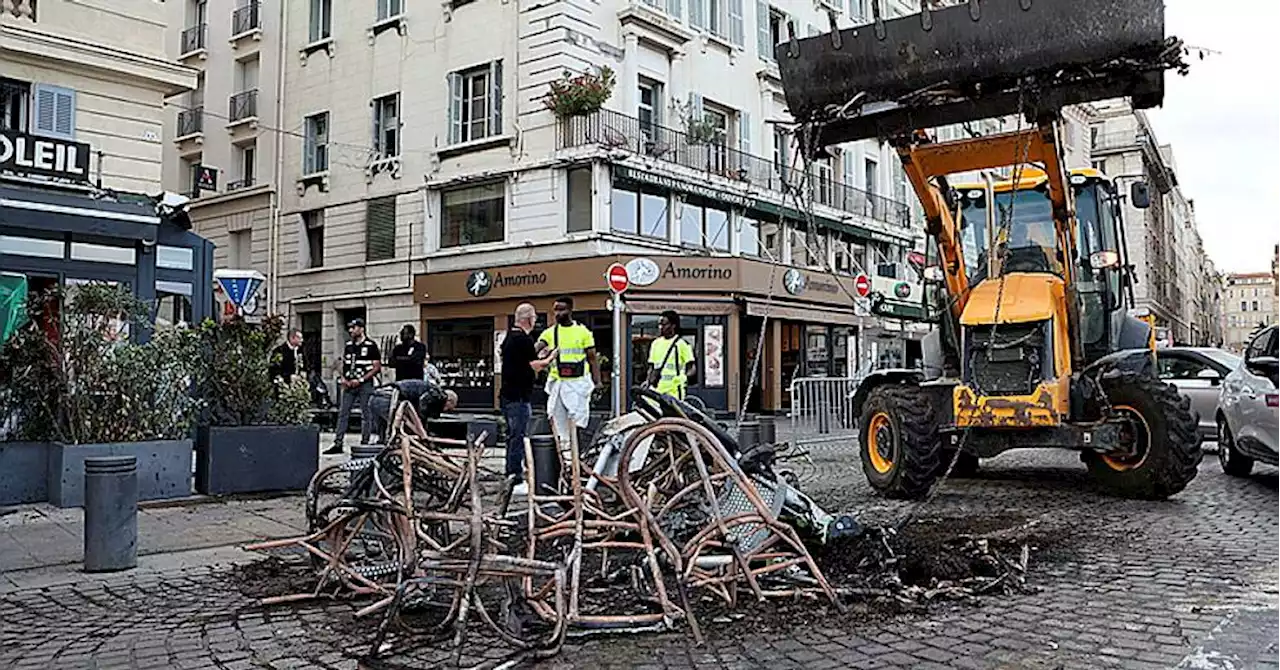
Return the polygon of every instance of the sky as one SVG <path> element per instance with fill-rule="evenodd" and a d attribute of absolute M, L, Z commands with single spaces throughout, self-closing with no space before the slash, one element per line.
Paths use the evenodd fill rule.
<path fill-rule="evenodd" d="M 1219 52 L 1206 54 L 1202 61 L 1194 51 L 1187 59 L 1191 69 L 1185 77 L 1172 72 L 1166 73 L 1166 95 L 1163 107 L 1146 111 L 1160 143 L 1171 144 L 1183 196 L 1194 200 L 1198 226 L 1206 251 L 1220 272 L 1269 271 L 1273 245 L 1280 241 L 1280 76 L 1275 67 L 1280 7 L 1278 0 L 1166 0 L 1166 34 L 1181 38 L 1187 45 Z"/>

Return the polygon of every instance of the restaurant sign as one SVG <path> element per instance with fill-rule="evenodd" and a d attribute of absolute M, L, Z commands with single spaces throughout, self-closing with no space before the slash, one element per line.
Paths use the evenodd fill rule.
<path fill-rule="evenodd" d="M 622 180 L 642 183 L 702 197 L 732 205 L 745 208 L 758 208 L 758 200 L 748 196 L 721 190 L 671 177 L 633 169 L 622 166 L 613 166 L 615 178 Z"/>
<path fill-rule="evenodd" d="M 91 150 L 88 144 L 66 140 L 42 137 L 10 130 L 1 130 L 0 135 L 0 170 L 20 174 L 37 175 L 83 182 L 89 181 L 89 157 Z"/>

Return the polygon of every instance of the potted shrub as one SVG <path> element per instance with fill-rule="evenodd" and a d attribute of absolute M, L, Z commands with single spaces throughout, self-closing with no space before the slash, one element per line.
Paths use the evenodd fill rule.
<path fill-rule="evenodd" d="M 126 289 L 100 282 L 77 286 L 67 297 L 51 291 L 33 301 L 31 311 L 49 316 L 29 322 L 5 345 L 4 384 L 8 413 L 21 440 L 45 445 L 45 487 L 49 502 L 62 508 L 83 504 L 84 459 L 97 456 L 132 455 L 138 460 L 139 499 L 146 500 L 189 496 L 191 492 L 191 429 L 199 402 L 190 392 L 196 354 L 194 333 L 182 327 L 157 328 L 145 344 L 130 335 L 151 328 L 149 307 Z M 36 459 L 28 452 L 21 460 L 31 467 Z M 25 497 L 35 496 L 32 486 Z"/>
<path fill-rule="evenodd" d="M 273 382 L 267 371 L 273 361 L 275 344 L 282 334 L 283 320 L 278 316 L 268 316 L 258 325 L 235 318 L 218 324 L 208 320 L 199 327 L 200 367 L 198 390 L 204 404 L 196 442 L 196 489 L 201 493 L 214 495 L 304 489 L 319 466 L 319 427 L 310 421 L 310 390 L 305 378 Z"/>
<path fill-rule="evenodd" d="M 560 80 L 551 82 L 549 91 L 543 98 L 544 106 L 561 119 L 588 115 L 599 111 L 612 94 L 616 81 L 614 71 L 607 66 L 602 66 L 597 73 L 576 74 L 565 69 Z"/>

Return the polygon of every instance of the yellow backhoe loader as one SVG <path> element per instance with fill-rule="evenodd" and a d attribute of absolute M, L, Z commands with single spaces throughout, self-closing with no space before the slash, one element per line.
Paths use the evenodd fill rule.
<path fill-rule="evenodd" d="M 1162 0 L 962 0 L 940 10 L 926 0 L 918 13 L 885 21 L 874 0 L 872 23 L 779 44 L 776 50 L 788 106 L 799 122 L 801 146 L 811 156 L 822 156 L 830 145 L 877 136 L 893 144 L 923 209 L 934 273 L 929 279 L 937 325 L 923 342 L 924 368 L 877 370 L 867 377 L 854 396 L 863 469 L 873 488 L 889 497 L 922 498 L 948 469 L 972 470 L 979 460 L 1017 447 L 1057 447 L 1078 450 L 1099 484 L 1119 495 L 1158 499 L 1180 492 L 1194 478 L 1201 456 L 1196 420 L 1186 399 L 1154 375 L 1155 351 L 1150 324 L 1130 315 L 1133 288 L 1120 215 L 1122 197 L 1109 177 L 1093 169 L 1065 169 L 1060 110 L 1069 105 L 1127 96 L 1137 110 L 1162 104 L 1166 69 L 1185 71 L 1182 42 L 1165 36 Z M 1017 114 L 1018 131 L 936 143 L 924 129 Z M 1135 206 L 1146 207 L 1151 197 L 1144 182 L 1133 182 L 1127 195 Z M 949 183 L 948 175 L 984 175 L 971 183 Z"/>

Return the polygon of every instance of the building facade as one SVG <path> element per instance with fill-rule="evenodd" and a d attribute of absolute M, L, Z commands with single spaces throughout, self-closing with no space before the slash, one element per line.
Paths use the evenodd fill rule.
<path fill-rule="evenodd" d="M 162 190 L 164 99 L 195 86 L 196 72 L 173 62 L 164 44 L 167 25 L 164 6 L 150 0 L 121 0 L 105 3 L 2 0 L 0 10 L 0 271 L 25 273 L 33 290 L 99 280 L 128 285 L 140 298 L 157 305 L 158 320 L 187 321 L 207 315 L 211 294 L 208 280 L 211 244 L 170 221 L 161 219 L 151 198 Z"/>
<path fill-rule="evenodd" d="M 1205 317 L 1204 308 L 1212 309 L 1219 281 L 1206 254 L 1197 228 L 1193 203 L 1180 188 L 1172 148 L 1159 143 L 1145 114 L 1134 110 L 1124 101 L 1109 101 L 1086 106 L 1091 119 L 1089 130 L 1093 166 L 1117 181 L 1119 191 L 1126 194 L 1133 181 L 1143 181 L 1148 185 L 1151 203 L 1147 209 L 1138 209 L 1125 197 L 1122 211 L 1127 249 L 1134 269 L 1134 293 L 1137 306 L 1154 314 L 1158 331 L 1167 334 L 1166 341 L 1189 345 L 1209 345 L 1221 340 L 1213 316 Z"/>
<path fill-rule="evenodd" d="M 781 408 L 789 378 L 865 368 L 879 360 L 905 364 L 919 348 L 856 297 L 852 278 L 864 272 L 875 290 L 889 297 L 879 310 L 908 317 L 920 298 L 919 283 L 904 260 L 922 235 L 912 216 L 909 190 L 895 156 L 875 142 L 852 143 L 805 170 L 789 131 L 773 49 L 791 27 L 800 35 L 827 29 L 826 10 L 798 1 L 750 4 L 745 2 L 457 3 L 429 7 L 388 0 L 371 3 L 291 0 L 284 11 L 283 108 L 279 127 L 299 130 L 284 137 L 277 233 L 265 247 L 276 259 L 269 286 L 279 305 L 301 327 L 321 368 L 334 366 L 349 319 L 363 317 L 375 339 L 390 338 L 406 323 L 417 324 L 436 363 L 472 406 L 493 406 L 497 341 L 505 331 L 517 295 L 537 298 L 544 317 L 554 291 L 579 295 L 578 315 L 595 329 L 602 355 L 631 381 L 632 346 L 614 352 L 602 274 L 611 261 L 668 266 L 688 282 L 636 289 L 664 297 L 631 301 L 623 343 L 648 342 L 662 307 L 684 307 L 704 357 L 705 399 L 716 409 L 736 410 L 746 389 L 732 389 L 750 368 L 739 352 L 761 350 L 767 364 L 754 406 Z M 543 102 L 552 82 L 569 73 L 597 72 L 605 64 L 616 74 L 616 87 L 602 109 L 587 115 L 558 119 Z M 842 28 L 861 18 L 861 7 L 830 6 Z M 509 291 L 464 292 L 483 277 Z"/>
<path fill-rule="evenodd" d="M 1252 273 L 1234 273 L 1226 275 L 1224 294 L 1224 347 L 1241 354 L 1252 335 L 1260 328 L 1277 323 L 1276 280 L 1274 274 L 1267 272 Z"/>

